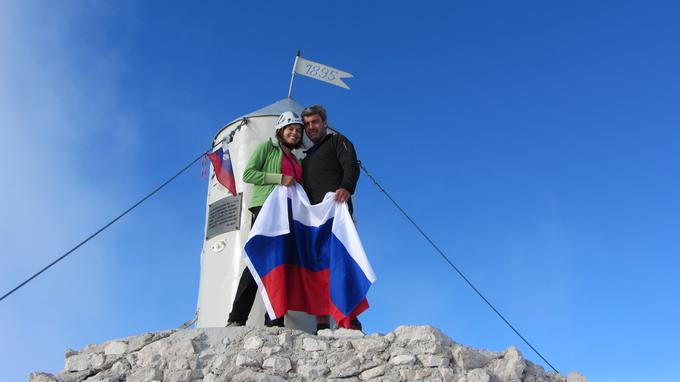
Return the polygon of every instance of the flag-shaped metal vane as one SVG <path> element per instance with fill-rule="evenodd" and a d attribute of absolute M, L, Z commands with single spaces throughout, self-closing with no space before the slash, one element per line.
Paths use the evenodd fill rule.
<path fill-rule="evenodd" d="M 352 74 L 333 67 L 309 60 L 300 57 L 300 52 L 298 51 L 294 62 L 290 85 L 289 87 L 288 98 L 290 98 L 292 94 L 292 87 L 295 74 L 298 74 L 313 78 L 327 83 L 347 89 L 350 89 L 348 85 L 341 79 L 346 78 L 353 78 Z"/>

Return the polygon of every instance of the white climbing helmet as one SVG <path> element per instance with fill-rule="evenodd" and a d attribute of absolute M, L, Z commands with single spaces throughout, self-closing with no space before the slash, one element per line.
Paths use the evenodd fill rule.
<path fill-rule="evenodd" d="M 295 113 L 290 111 L 285 111 L 287 112 L 282 113 L 279 118 L 275 125 L 275 129 L 276 131 L 287 126 L 291 124 L 298 124 L 303 125 L 302 119 Z"/>

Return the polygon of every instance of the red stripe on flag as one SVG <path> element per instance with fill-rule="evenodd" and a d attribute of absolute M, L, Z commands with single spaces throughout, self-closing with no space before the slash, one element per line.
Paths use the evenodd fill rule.
<path fill-rule="evenodd" d="M 329 287 L 329 270 L 314 272 L 298 266 L 285 264 L 271 270 L 266 276 L 261 278 L 274 312 L 277 318 L 286 314 L 288 310 L 301 311 L 314 315 L 331 315 L 338 325 L 345 328 L 350 328 L 352 320 L 369 308 L 368 299 L 363 299 L 353 310 L 349 315 L 345 316 L 331 301 Z"/>
<path fill-rule="evenodd" d="M 351 328 L 350 322 L 369 307 L 367 299 L 363 299 L 347 317 L 331 302 L 330 314 L 339 326 L 346 328 Z"/>
<path fill-rule="evenodd" d="M 234 175 L 231 166 L 231 162 L 228 163 L 228 168 L 223 167 L 222 159 L 224 152 L 222 148 L 221 148 L 216 151 L 209 154 L 208 155 L 213 167 L 215 175 L 219 183 L 223 185 L 226 188 L 235 196 L 237 195 Z"/>
<path fill-rule="evenodd" d="M 288 310 L 302 311 L 314 315 L 329 315 L 331 308 L 329 285 L 329 270 L 324 270 L 317 272 L 313 272 L 298 266 L 285 264 L 271 270 L 266 276 L 261 278 L 271 304 L 277 318 L 286 314 Z"/>

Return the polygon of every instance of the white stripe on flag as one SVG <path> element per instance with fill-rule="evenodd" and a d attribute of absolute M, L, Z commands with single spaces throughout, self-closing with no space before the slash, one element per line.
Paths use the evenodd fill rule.
<path fill-rule="evenodd" d="M 289 228 L 288 219 L 286 214 L 276 213 L 271 214 L 264 211 L 287 211 L 287 192 L 286 187 L 277 185 L 266 200 L 261 209 L 260 214 L 268 217 L 264 219 L 257 219 L 254 224 L 248 236 L 248 240 L 257 235 L 262 235 L 271 237 L 288 234 L 290 232 Z"/>
<path fill-rule="evenodd" d="M 249 270 L 253 278 L 256 282 L 258 286 L 258 290 L 262 292 L 260 294 L 262 298 L 267 312 L 271 318 L 275 317 L 275 313 L 265 289 L 264 285 L 261 279 L 254 266 L 248 257 L 244 249 L 243 253 L 244 259 Z"/>
<path fill-rule="evenodd" d="M 302 186 L 296 183 L 294 186 L 289 188 L 288 196 L 291 200 L 292 208 L 292 214 L 297 221 L 307 226 L 317 227 L 322 225 L 334 216 L 335 212 L 335 206 L 330 206 L 323 202 L 327 199 L 316 205 L 311 205 L 307 196 Z"/>

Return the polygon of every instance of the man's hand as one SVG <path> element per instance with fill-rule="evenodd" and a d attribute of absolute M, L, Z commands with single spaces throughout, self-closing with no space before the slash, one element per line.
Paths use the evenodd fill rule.
<path fill-rule="evenodd" d="M 294 177 L 293 176 L 283 175 L 282 176 L 281 184 L 285 186 L 291 186 L 295 184 L 296 182 Z"/>
<path fill-rule="evenodd" d="M 335 195 L 335 200 L 340 203 L 345 202 L 350 198 L 350 192 L 343 188 L 340 188 L 336 190 Z"/>

